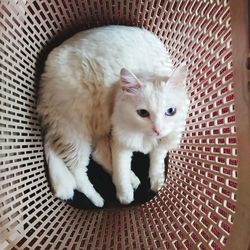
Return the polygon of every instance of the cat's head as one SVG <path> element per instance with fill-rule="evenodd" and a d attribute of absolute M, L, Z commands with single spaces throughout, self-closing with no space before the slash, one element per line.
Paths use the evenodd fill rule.
<path fill-rule="evenodd" d="M 172 74 L 170 77 L 163 78 L 155 77 L 136 76 L 128 70 L 123 68 L 120 73 L 120 92 L 116 100 L 115 117 L 115 121 L 122 129 L 143 133 L 144 135 L 159 138 L 169 135 L 170 133 L 183 127 L 188 107 L 188 97 L 186 91 L 185 83 L 187 72 L 187 67 L 182 63 Z"/>

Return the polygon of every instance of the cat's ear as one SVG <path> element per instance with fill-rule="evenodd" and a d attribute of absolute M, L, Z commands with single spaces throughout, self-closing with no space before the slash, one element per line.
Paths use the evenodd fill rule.
<path fill-rule="evenodd" d="M 179 85 L 184 85 L 186 80 L 188 70 L 186 65 L 187 64 L 183 63 L 179 65 L 174 71 L 170 77 L 168 81 L 168 85 L 170 82 L 170 84 Z"/>
<path fill-rule="evenodd" d="M 138 91 L 142 86 L 140 82 L 134 74 L 128 70 L 124 68 L 122 68 L 120 72 L 120 83 L 122 90 L 129 94 L 136 94 Z"/>

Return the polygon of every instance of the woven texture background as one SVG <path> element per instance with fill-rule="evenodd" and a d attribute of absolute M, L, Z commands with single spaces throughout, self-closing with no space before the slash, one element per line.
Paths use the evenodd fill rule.
<path fill-rule="evenodd" d="M 130 1 L 113 1 L 97 0 L 75 1 L 71 0 L 5 1 L 0 3 L 0 179 L 0 249 L 161 249 L 222 249 L 226 245 L 236 208 L 237 172 L 237 151 L 234 106 L 234 86 L 232 70 L 230 11 L 227 0 L 195 1 L 174 0 Z M 77 31 L 106 24 L 124 24 L 144 27 L 155 33 L 167 46 L 175 64 L 185 60 L 188 65 L 190 74 L 188 85 L 191 102 L 187 123 L 179 150 L 171 152 L 168 176 L 164 187 L 152 201 L 140 206 L 104 209 L 95 211 L 80 211 L 53 197 L 46 179 L 41 131 L 36 112 L 36 95 L 38 74 L 48 49 Z"/>

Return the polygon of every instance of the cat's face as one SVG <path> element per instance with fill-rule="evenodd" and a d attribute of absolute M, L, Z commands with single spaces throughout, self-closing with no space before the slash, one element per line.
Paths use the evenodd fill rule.
<path fill-rule="evenodd" d="M 126 69 L 121 69 L 121 86 L 123 91 L 122 102 L 121 118 L 126 125 L 127 128 L 140 132 L 147 136 L 153 136 L 151 137 L 161 138 L 166 136 L 180 127 L 182 128 L 184 123 L 188 107 L 188 99 L 185 88 L 186 71 L 186 67 L 183 65 L 176 69 L 172 76 L 168 80 L 156 79 L 142 79 L 140 80 L 134 75 Z"/>

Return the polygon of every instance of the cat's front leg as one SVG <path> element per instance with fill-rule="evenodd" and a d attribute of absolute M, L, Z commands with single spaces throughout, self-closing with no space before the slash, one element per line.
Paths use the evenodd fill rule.
<path fill-rule="evenodd" d="M 151 190 L 155 192 L 159 191 L 159 189 L 163 186 L 165 179 L 165 165 L 164 161 L 167 154 L 167 150 L 160 148 L 154 148 L 150 153 L 150 161 L 149 176 L 150 180 Z"/>
<path fill-rule="evenodd" d="M 131 203 L 134 199 L 134 192 L 133 187 L 131 183 L 131 157 L 133 152 L 123 146 L 118 142 L 114 140 L 112 142 L 112 154 L 113 172 L 112 174 L 113 182 L 116 188 L 116 191 L 117 197 L 121 204 L 127 204 Z"/>
<path fill-rule="evenodd" d="M 93 159 L 100 165 L 101 165 L 104 170 L 109 174 L 112 176 L 112 165 L 111 146 L 111 138 L 108 136 L 104 136 L 98 140 L 95 146 L 95 148 L 92 154 Z M 131 169 L 130 174 L 130 179 L 133 189 L 136 190 L 140 184 L 140 180 L 139 179 Z"/>

